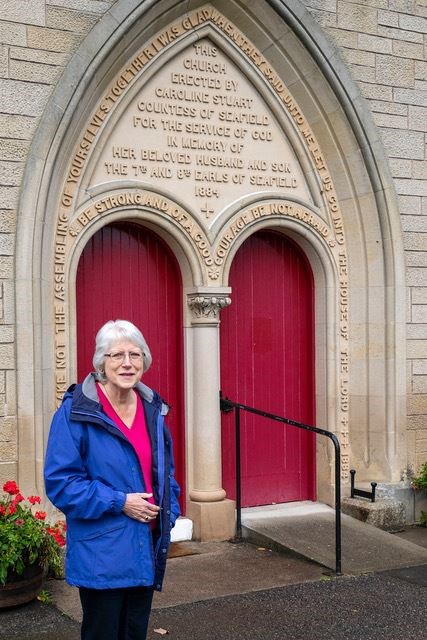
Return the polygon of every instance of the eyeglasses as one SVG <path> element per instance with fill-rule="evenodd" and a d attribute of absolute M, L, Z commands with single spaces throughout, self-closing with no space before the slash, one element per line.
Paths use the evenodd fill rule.
<path fill-rule="evenodd" d="M 103 356 L 110 357 L 113 362 L 117 364 L 122 363 L 125 359 L 127 355 L 132 363 L 139 363 L 143 356 L 140 352 L 113 352 L 111 353 L 107 353 Z"/>

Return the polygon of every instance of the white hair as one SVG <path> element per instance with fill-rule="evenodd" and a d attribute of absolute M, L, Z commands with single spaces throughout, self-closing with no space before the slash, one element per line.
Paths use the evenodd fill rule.
<path fill-rule="evenodd" d="M 151 353 L 142 333 L 133 323 L 125 320 L 110 320 L 101 327 L 98 332 L 95 339 L 95 352 L 93 358 L 93 363 L 98 379 L 102 382 L 106 382 L 105 373 L 105 355 L 117 341 L 126 340 L 133 343 L 136 347 L 140 349 L 143 355 L 143 368 L 144 372 L 148 370 L 152 362 L 152 358 Z"/>

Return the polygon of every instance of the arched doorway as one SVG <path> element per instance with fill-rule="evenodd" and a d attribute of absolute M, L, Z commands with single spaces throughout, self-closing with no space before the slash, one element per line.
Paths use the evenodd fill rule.
<path fill-rule="evenodd" d="M 78 379 L 82 379 L 93 369 L 92 362 L 95 335 L 100 326 L 109 319 L 129 319 L 142 330 L 153 356 L 152 366 L 143 377 L 143 382 L 158 391 L 171 408 L 167 421 L 173 437 L 177 480 L 183 490 L 185 475 L 184 440 L 182 316 L 182 284 L 178 263 L 167 245 L 152 231 L 139 225 L 125 222 L 107 225 L 93 235 L 85 247 L 79 261 L 76 284 Z"/>
<path fill-rule="evenodd" d="M 313 278 L 307 259 L 295 243 L 278 232 L 262 231 L 251 236 L 239 249 L 231 266 L 229 283 L 232 288 L 232 305 L 221 313 L 221 385 L 223 394 L 244 404 L 313 425 L 315 412 L 314 403 L 314 323 Z M 242 505 L 250 506 L 315 498 L 315 444 L 313 434 L 305 431 L 242 412 L 241 418 L 242 436 Z M 222 434 L 223 484 L 229 497 L 235 497 L 235 451 L 233 421 L 232 416 L 224 416 Z"/>

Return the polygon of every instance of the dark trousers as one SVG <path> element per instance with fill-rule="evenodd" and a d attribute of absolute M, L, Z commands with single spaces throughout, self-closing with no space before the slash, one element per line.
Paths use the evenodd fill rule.
<path fill-rule="evenodd" d="M 83 613 L 81 640 L 145 640 L 147 631 L 153 595 L 153 587 L 137 587 L 135 588 L 111 589 L 104 590 L 81 588 L 79 590 Z"/>

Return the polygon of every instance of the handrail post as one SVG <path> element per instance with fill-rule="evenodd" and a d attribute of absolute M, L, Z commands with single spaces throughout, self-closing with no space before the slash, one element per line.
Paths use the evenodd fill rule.
<path fill-rule="evenodd" d="M 236 457 L 236 534 L 235 538 L 236 542 L 242 541 L 242 532 L 241 509 L 241 457 L 240 434 L 240 408 L 237 404 L 235 407 L 235 435 Z"/>
<path fill-rule="evenodd" d="M 335 450 L 335 572 L 337 575 L 341 575 L 341 558 L 342 554 L 341 543 L 341 487 L 340 466 L 341 468 L 340 459 L 340 445 L 338 440 L 335 435 L 332 438 Z"/>

